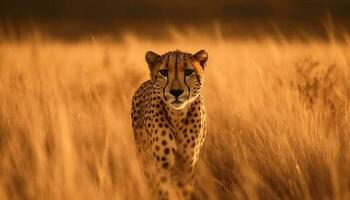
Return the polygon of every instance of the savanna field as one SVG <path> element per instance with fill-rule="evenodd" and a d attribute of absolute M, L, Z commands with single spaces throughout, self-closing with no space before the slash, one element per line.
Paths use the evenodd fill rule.
<path fill-rule="evenodd" d="M 283 36 L 239 39 L 223 37 L 218 30 L 213 36 L 197 33 L 184 33 L 173 30 L 169 38 L 160 40 L 140 37 L 129 32 L 124 34 L 120 40 L 112 40 L 106 37 L 92 36 L 73 41 L 67 41 L 51 38 L 37 32 L 19 40 L 1 40 L 0 45 L 0 199 L 114 199 L 121 200 L 152 199 L 137 157 L 130 117 L 131 101 L 133 93 L 141 83 L 149 78 L 148 68 L 144 58 L 145 52 L 151 50 L 161 54 L 170 50 L 179 49 L 193 53 L 205 48 L 209 55 L 203 92 L 208 113 L 208 133 L 197 168 L 194 199 L 350 199 L 350 109 L 348 103 L 350 96 L 350 37 L 345 36 L 338 40 L 331 36 L 327 39 L 289 39 Z"/>

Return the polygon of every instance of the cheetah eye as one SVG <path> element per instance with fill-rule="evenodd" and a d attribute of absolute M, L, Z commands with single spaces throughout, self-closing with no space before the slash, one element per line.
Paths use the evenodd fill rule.
<path fill-rule="evenodd" d="M 186 76 L 192 75 L 191 74 L 195 71 L 192 69 L 186 69 L 185 72 L 184 72 Z"/>
<path fill-rule="evenodd" d="M 166 69 L 162 69 L 158 71 L 160 72 L 159 73 L 163 76 L 168 76 L 168 70 Z"/>

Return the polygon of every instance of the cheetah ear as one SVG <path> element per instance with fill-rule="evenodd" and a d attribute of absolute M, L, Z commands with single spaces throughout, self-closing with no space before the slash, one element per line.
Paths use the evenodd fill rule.
<path fill-rule="evenodd" d="M 205 50 L 201 50 L 199 51 L 195 54 L 193 56 L 200 64 L 204 70 L 207 61 L 208 59 L 208 54 Z"/>
<path fill-rule="evenodd" d="M 154 65 L 155 65 L 157 60 L 160 56 L 157 54 L 151 51 L 147 51 L 149 52 L 146 52 L 145 57 L 145 59 L 148 65 L 150 70 L 151 70 Z"/>

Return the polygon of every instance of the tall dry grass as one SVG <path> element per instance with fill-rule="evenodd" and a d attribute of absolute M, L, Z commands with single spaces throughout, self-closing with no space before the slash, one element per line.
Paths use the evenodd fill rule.
<path fill-rule="evenodd" d="M 174 31 L 170 40 L 164 41 L 139 38 L 129 33 L 119 42 L 96 38 L 69 43 L 38 36 L 19 41 L 1 41 L 0 46 L 0 199 L 150 199 L 149 193 L 137 160 L 130 119 L 130 101 L 133 93 L 139 85 L 148 78 L 148 70 L 144 60 L 144 53 L 150 49 L 160 53 L 177 48 L 192 52 L 204 48 L 209 52 L 209 58 L 204 89 L 204 95 L 208 112 L 208 134 L 197 169 L 196 199 L 350 199 L 350 111 L 348 105 L 350 87 L 349 82 L 350 40 L 339 41 L 319 41 L 311 39 L 302 41 L 269 38 L 254 40 L 225 39 L 218 34 L 214 37 L 206 37 L 199 34 L 181 34 Z"/>

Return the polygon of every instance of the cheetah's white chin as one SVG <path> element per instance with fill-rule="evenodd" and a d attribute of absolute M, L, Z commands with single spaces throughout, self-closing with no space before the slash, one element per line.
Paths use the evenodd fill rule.
<path fill-rule="evenodd" d="M 177 100 L 175 101 L 174 101 L 169 104 L 173 109 L 178 110 L 184 109 L 186 105 L 186 102 L 181 102 Z"/>

